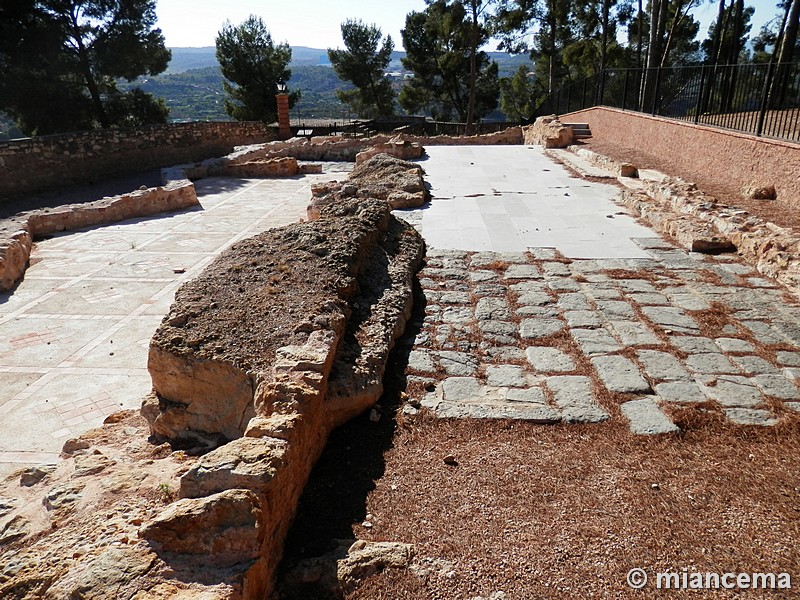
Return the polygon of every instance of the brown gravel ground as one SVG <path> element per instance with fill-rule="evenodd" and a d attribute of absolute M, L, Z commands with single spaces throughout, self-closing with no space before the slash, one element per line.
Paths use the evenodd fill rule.
<path fill-rule="evenodd" d="M 403 350 L 393 352 L 385 395 L 380 402 L 383 418 L 376 424 L 363 415 L 335 431 L 307 486 L 287 547 L 285 565 L 327 551 L 336 537 L 414 543 L 418 569 L 384 571 L 364 581 L 347 599 L 471 599 L 502 591 L 506 600 L 546 598 L 669 598 L 798 597 L 797 592 L 655 591 L 653 584 L 640 591 L 628 588 L 625 575 L 634 567 L 644 568 L 651 576 L 661 571 L 718 572 L 786 572 L 792 574 L 795 590 L 800 583 L 800 418 L 786 415 L 779 426 L 767 429 L 730 426 L 712 404 L 677 410 L 674 418 L 685 430 L 680 436 L 642 437 L 630 434 L 612 397 L 603 398 L 613 417 L 606 424 L 543 426 L 507 421 L 442 420 L 423 414 L 414 418 L 395 413 L 403 398 L 405 360 Z M 372 528 L 361 526 L 368 514 Z M 455 466 L 444 462 L 448 456 L 455 457 Z"/>
<path fill-rule="evenodd" d="M 680 177 L 697 185 L 700 190 L 726 204 L 748 211 L 752 214 L 781 226 L 800 229 L 800 212 L 780 200 L 774 201 L 744 199 L 739 188 L 729 182 L 724 173 L 705 172 L 701 174 L 684 172 L 664 157 L 653 156 L 640 148 L 634 148 L 603 140 L 593 138 L 580 144 L 594 151 L 619 161 L 628 162 L 640 168 L 656 169 L 668 175 Z"/>

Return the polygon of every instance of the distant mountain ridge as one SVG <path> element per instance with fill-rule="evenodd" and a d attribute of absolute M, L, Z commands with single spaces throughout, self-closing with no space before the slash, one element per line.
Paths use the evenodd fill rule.
<path fill-rule="evenodd" d="M 178 74 L 194 69 L 199 69 L 218 66 L 214 46 L 207 47 L 171 47 L 172 59 L 167 70 L 167 74 Z M 292 60 L 289 67 L 328 65 L 327 49 L 320 49 L 301 46 L 292 46 Z M 501 76 L 511 74 L 522 64 L 533 65 L 527 55 L 513 55 L 501 52 L 489 52 L 489 57 L 499 63 Z M 402 70 L 401 60 L 407 53 L 395 50 L 392 54 L 392 60 L 389 66 L 390 71 Z"/>
<path fill-rule="evenodd" d="M 216 49 L 212 46 L 207 47 L 171 47 L 172 57 L 166 73 L 175 74 L 191 70 L 219 66 L 215 55 Z M 328 64 L 327 50 L 310 48 L 301 46 L 292 46 L 292 61 L 290 66 L 298 66 Z"/>

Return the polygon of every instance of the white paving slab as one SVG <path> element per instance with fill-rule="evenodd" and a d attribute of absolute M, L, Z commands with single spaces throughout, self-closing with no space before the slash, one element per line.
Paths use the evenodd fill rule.
<path fill-rule="evenodd" d="M 312 183 L 345 176 L 341 172 L 280 180 L 206 179 L 195 183 L 202 207 L 59 234 L 38 242 L 23 281 L 15 290 L 0 294 L 0 477 L 32 463 L 55 462 L 65 440 L 101 424 L 106 415 L 121 409 L 136 409 L 152 387 L 146 364 L 150 337 L 173 300 L 175 291 L 182 283 L 197 276 L 219 253 L 235 242 L 269 228 L 288 224 L 304 217 Z"/>
<path fill-rule="evenodd" d="M 545 156 L 541 148 L 521 146 L 428 146 L 426 159 L 421 162 L 434 199 L 428 206 L 412 211 L 398 211 L 399 216 L 407 215 L 416 223 L 431 248 L 477 251 L 522 252 L 531 247 L 555 247 L 569 258 L 650 258 L 631 238 L 657 237 L 653 231 L 639 224 L 627 214 L 617 214 L 622 208 L 611 200 L 620 192 L 615 186 L 589 182 L 570 176 L 566 169 Z"/>

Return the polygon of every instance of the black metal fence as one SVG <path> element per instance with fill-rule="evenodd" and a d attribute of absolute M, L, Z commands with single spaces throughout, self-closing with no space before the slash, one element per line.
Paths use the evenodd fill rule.
<path fill-rule="evenodd" d="M 609 69 L 562 88 L 550 95 L 537 107 L 536 115 L 563 114 L 601 105 L 731 129 L 751 134 L 800 142 L 800 63 L 713 65 L 700 65 L 645 69 Z"/>
<path fill-rule="evenodd" d="M 405 133 L 411 135 L 427 136 L 444 135 L 456 136 L 493 133 L 504 130 L 510 127 L 519 126 L 520 122 L 499 122 L 491 121 L 474 123 L 469 129 L 465 123 L 443 122 L 427 120 L 423 117 L 411 117 L 407 118 L 370 120 L 356 120 L 321 124 L 319 123 L 308 124 L 301 122 L 291 127 L 293 135 L 310 137 L 315 136 L 340 135 L 351 137 L 365 137 L 382 134 Z"/>

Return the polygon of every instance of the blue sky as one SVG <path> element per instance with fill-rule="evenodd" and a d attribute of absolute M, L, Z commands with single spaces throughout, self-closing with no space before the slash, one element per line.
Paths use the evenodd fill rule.
<path fill-rule="evenodd" d="M 162 29 L 169 47 L 190 47 L 213 46 L 216 34 L 226 19 L 237 25 L 253 13 L 264 19 L 276 42 L 288 41 L 291 45 L 318 48 L 336 47 L 341 45 L 340 24 L 350 17 L 379 25 L 385 35 L 390 34 L 394 40 L 396 49 L 403 50 L 400 35 L 407 12 L 423 10 L 426 6 L 424 0 L 167 0 L 157 0 L 158 26 Z M 746 4 L 756 7 L 752 34 L 757 33 L 761 25 L 775 16 L 775 0 L 746 0 Z M 705 37 L 708 26 L 716 15 L 716 1 L 706 1 L 693 13 L 701 22 L 701 36 Z"/>

